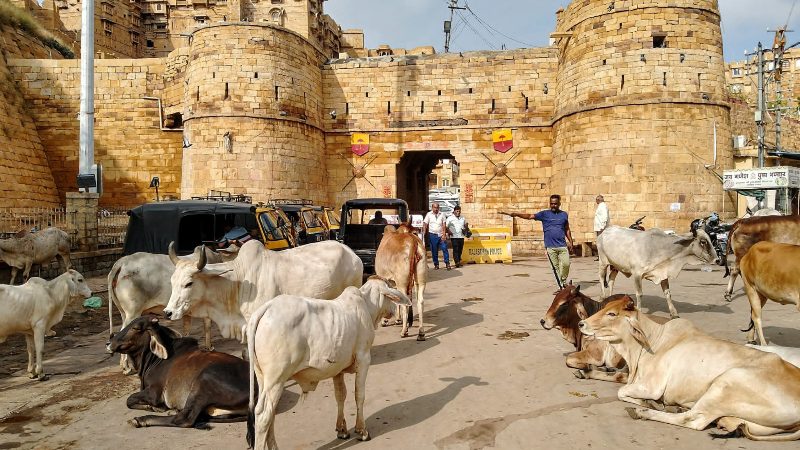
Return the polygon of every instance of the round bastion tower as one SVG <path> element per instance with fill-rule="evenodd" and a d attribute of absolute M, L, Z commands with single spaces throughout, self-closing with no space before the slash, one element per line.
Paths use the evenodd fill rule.
<path fill-rule="evenodd" d="M 184 97 L 184 138 L 191 145 L 184 149 L 181 194 L 185 198 L 195 195 L 206 195 L 211 189 L 250 195 L 257 201 L 279 198 L 307 198 L 319 203 L 327 203 L 324 154 L 324 134 L 321 128 L 322 80 L 320 67 L 325 58 L 323 54 L 297 33 L 269 23 L 225 22 L 200 28 L 193 33 L 190 46 Z"/>
<path fill-rule="evenodd" d="M 723 209 L 723 191 L 721 182 L 713 172 L 733 166 L 729 110 L 725 98 L 724 67 L 718 0 L 580 0 L 558 13 L 556 39 L 560 51 L 554 120 L 553 191 L 565 194 L 565 209 L 570 212 L 576 240 L 593 240 L 593 216 L 596 194 L 603 194 L 610 207 L 613 224 L 627 226 L 640 216 L 647 216 L 644 223 L 647 228 L 673 229 L 681 234 L 687 232 L 691 219 Z M 715 170 L 714 165 L 715 130 L 717 149 Z M 731 199 L 725 198 L 728 211 L 732 208 Z"/>

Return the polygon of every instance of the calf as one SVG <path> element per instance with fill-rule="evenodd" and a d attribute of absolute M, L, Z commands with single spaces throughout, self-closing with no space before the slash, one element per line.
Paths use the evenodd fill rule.
<path fill-rule="evenodd" d="M 62 320 L 66 308 L 71 299 L 91 297 L 91 291 L 81 274 L 74 270 L 69 270 L 57 278 L 47 281 L 37 277 L 32 278 L 20 286 L 0 285 L 0 308 L 4 311 L 0 315 L 0 343 L 4 342 L 8 336 L 15 334 L 24 334 L 27 342 L 28 362 L 27 370 L 31 378 L 47 379 L 42 368 L 42 354 L 44 347 L 44 338 L 47 331 Z"/>
<path fill-rule="evenodd" d="M 579 325 L 584 334 L 609 342 L 627 361 L 630 373 L 628 383 L 619 390 L 618 399 L 643 407 L 649 406 L 652 402 L 689 409 L 683 412 L 675 413 L 644 408 L 627 408 L 631 418 L 652 420 L 702 431 L 715 420 L 718 427 L 733 432 L 743 432 L 746 437 L 756 440 L 800 440 L 800 369 L 782 360 L 779 356 L 711 337 L 697 329 L 688 320 L 676 319 L 661 325 L 639 312 L 630 297 L 613 301 Z"/>
<path fill-rule="evenodd" d="M 561 332 L 564 339 L 575 346 L 576 351 L 566 355 L 566 366 L 579 370 L 574 374 L 579 378 L 618 382 L 623 383 L 627 381 L 627 373 L 620 371 L 626 367 L 624 360 L 607 342 L 583 335 L 580 331 L 578 325 L 581 320 L 586 319 L 612 300 L 623 297 L 618 294 L 610 297 L 601 303 L 593 300 L 580 292 L 580 285 L 574 286 L 571 282 L 557 293 L 550 307 L 540 322 L 541 326 L 547 330 L 555 328 Z M 599 370 L 595 367 L 602 367 L 616 370 L 616 373 L 609 373 L 605 370 Z"/>
<path fill-rule="evenodd" d="M 248 351 L 251 370 L 251 397 L 247 436 L 248 445 L 256 449 L 276 449 L 274 422 L 277 406 L 286 382 L 291 378 L 299 384 L 304 394 L 314 390 L 321 380 L 333 378 L 338 411 L 336 430 L 339 438 L 348 439 L 349 434 L 344 415 L 345 394 L 344 373 L 355 373 L 355 396 L 357 409 L 355 431 L 361 440 L 369 440 L 363 412 L 366 376 L 371 362 L 370 353 L 376 329 L 381 319 L 392 315 L 392 302 L 407 306 L 411 303 L 404 293 L 394 288 L 385 280 L 373 275 L 361 288 L 348 287 L 334 300 L 321 300 L 289 295 L 279 295 L 258 309 L 248 321 Z M 254 376 L 261 388 L 256 405 Z"/>
<path fill-rule="evenodd" d="M 43 264 L 51 261 L 54 257 L 58 256 L 66 271 L 71 267 L 70 254 L 70 243 L 68 234 L 62 230 L 54 227 L 50 227 L 32 234 L 25 231 L 19 233 L 15 236 L 7 239 L 0 239 L 0 261 L 5 261 L 11 268 L 11 279 L 9 284 L 14 284 L 18 270 L 23 269 L 23 282 L 28 280 L 30 271 L 33 264 Z"/>
<path fill-rule="evenodd" d="M 769 299 L 782 304 L 792 304 L 800 307 L 800 246 L 764 241 L 753 244 L 739 264 L 745 288 L 751 307 L 751 325 L 747 336 L 748 342 L 754 342 L 754 334 L 757 330 L 759 340 L 761 345 L 766 345 L 766 340 L 763 334 L 761 316 L 763 307 Z"/>
<path fill-rule="evenodd" d="M 163 426 L 188 428 L 195 427 L 202 428 L 204 422 L 221 422 L 242 421 L 246 419 L 249 387 L 248 364 L 241 359 L 225 353 L 201 350 L 195 338 L 182 338 L 173 330 L 160 326 L 156 316 L 144 316 L 134 320 L 121 331 L 112 335 L 108 347 L 108 351 L 129 355 L 141 380 L 141 390 L 127 398 L 127 408 L 159 412 L 176 409 L 178 414 L 167 416 L 147 415 L 134 418 L 129 423 L 135 427 Z"/>

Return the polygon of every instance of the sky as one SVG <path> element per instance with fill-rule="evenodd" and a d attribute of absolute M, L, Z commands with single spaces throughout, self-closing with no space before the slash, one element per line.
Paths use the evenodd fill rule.
<path fill-rule="evenodd" d="M 454 14 L 450 51 L 488 50 L 505 48 L 540 47 L 548 45 L 549 35 L 555 29 L 555 10 L 568 4 L 570 0 L 459 0 L 459 6 L 469 6 L 469 10 L 459 10 Z M 450 17 L 449 0 L 329 0 L 324 3 L 325 12 L 333 17 L 343 29 L 359 28 L 364 30 L 367 48 L 376 48 L 383 43 L 402 49 L 433 44 L 438 53 L 444 50 L 443 22 Z M 787 25 L 798 32 L 788 34 L 788 43 L 792 44 L 800 40 L 800 0 L 719 0 L 721 12 L 725 61 L 743 60 L 745 48 L 752 52 L 759 40 L 770 46 L 774 36 L 766 30 Z"/>

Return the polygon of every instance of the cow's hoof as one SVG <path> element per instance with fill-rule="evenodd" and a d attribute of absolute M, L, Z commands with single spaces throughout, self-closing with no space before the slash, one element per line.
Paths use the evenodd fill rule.
<path fill-rule="evenodd" d="M 56 336 L 56 332 L 54 330 L 50 330 L 46 332 L 45 336 L 47 337 L 51 337 Z"/>
<path fill-rule="evenodd" d="M 426 339 L 425 334 L 423 333 L 419 333 L 416 340 L 419 341 L 425 341 Z"/>
<path fill-rule="evenodd" d="M 574 376 L 579 379 L 587 379 L 587 378 L 585 374 L 582 370 L 577 370 L 573 372 L 573 374 Z"/>
<path fill-rule="evenodd" d="M 405 332 L 401 332 L 401 338 L 405 338 L 408 337 L 408 333 L 407 331 Z"/>
<path fill-rule="evenodd" d="M 346 440 L 350 439 L 350 435 L 348 431 L 344 430 L 346 431 L 337 431 L 337 438 L 342 440 Z"/>
<path fill-rule="evenodd" d="M 130 420 L 129 419 L 128 424 L 135 428 L 140 428 L 144 425 L 143 424 L 139 422 L 138 418 L 134 418 Z"/>
<path fill-rule="evenodd" d="M 384 319 L 381 324 L 382 327 L 386 327 L 390 326 L 390 325 L 389 321 Z"/>
<path fill-rule="evenodd" d="M 132 368 L 124 368 L 123 370 L 123 374 L 126 375 L 131 375 L 135 373 L 135 370 Z"/>
<path fill-rule="evenodd" d="M 358 435 L 358 439 L 361 441 L 368 441 L 371 439 L 369 434 L 367 430 L 360 431 L 356 430 L 356 432 Z"/>
<path fill-rule="evenodd" d="M 641 417 L 638 412 L 636 408 L 630 407 L 626 407 L 625 409 L 628 414 L 632 419 L 637 420 L 641 419 Z"/>
<path fill-rule="evenodd" d="M 725 294 L 724 297 L 725 301 L 730 302 L 732 301 L 732 295 L 728 294 Z"/>
<path fill-rule="evenodd" d="M 671 319 L 677 319 L 681 317 L 677 314 L 670 314 Z"/>
<path fill-rule="evenodd" d="M 745 342 L 747 343 L 745 344 L 750 345 L 758 345 L 758 342 L 754 340 L 749 340 Z"/>
<path fill-rule="evenodd" d="M 29 378 L 31 379 L 35 379 L 39 376 L 38 375 L 32 372 L 29 372 L 28 375 Z"/>
<path fill-rule="evenodd" d="M 195 429 L 207 431 L 212 429 L 212 428 L 210 424 L 206 422 L 201 422 L 203 423 L 196 423 L 194 426 Z"/>
<path fill-rule="evenodd" d="M 396 319 L 394 325 L 399 326 L 403 324 L 401 323 L 403 323 L 401 319 Z"/>
<path fill-rule="evenodd" d="M 46 381 L 50 379 L 50 375 L 49 375 L 42 373 L 41 375 L 40 373 L 36 379 L 41 382 Z"/>

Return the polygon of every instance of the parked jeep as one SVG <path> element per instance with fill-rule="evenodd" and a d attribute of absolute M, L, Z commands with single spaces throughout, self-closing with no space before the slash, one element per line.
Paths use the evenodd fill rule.
<path fill-rule="evenodd" d="M 409 218 L 408 205 L 403 199 L 368 198 L 348 200 L 343 204 L 340 218 L 339 241 L 348 246 L 360 257 L 364 265 L 364 273 L 374 273 L 375 258 L 376 252 L 383 235 L 386 224 L 377 223 L 375 212 L 379 211 L 388 224 L 397 224 L 407 222 Z"/>

